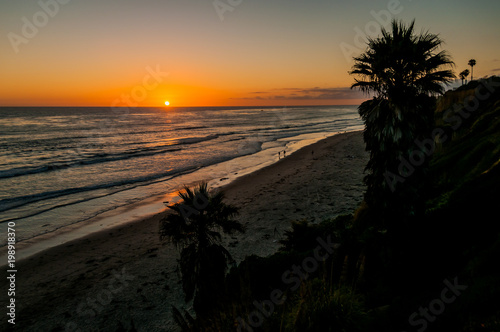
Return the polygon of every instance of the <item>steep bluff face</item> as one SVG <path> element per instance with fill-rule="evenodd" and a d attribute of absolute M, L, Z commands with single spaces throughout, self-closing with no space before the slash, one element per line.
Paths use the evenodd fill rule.
<path fill-rule="evenodd" d="M 452 90 L 448 91 L 440 98 L 439 98 L 437 102 L 436 113 L 442 113 L 451 107 L 456 104 L 463 104 L 463 101 L 470 96 L 474 95 L 475 88 L 466 88 L 468 89 L 457 90 Z M 463 86 L 466 87 L 468 86 Z"/>
<path fill-rule="evenodd" d="M 435 169 L 441 172 L 447 179 L 453 179 L 454 185 L 457 189 L 466 184 L 478 188 L 490 188 L 490 183 L 498 183 L 498 171 L 500 163 L 500 77 L 492 77 L 485 80 L 474 81 L 454 91 L 449 91 L 439 100 L 436 112 L 436 125 L 446 128 L 447 133 L 450 133 L 448 141 L 442 145 L 442 150 L 436 156 L 434 163 Z M 463 190 L 470 198 L 470 190 Z M 489 197 L 483 191 L 483 198 Z"/>
<path fill-rule="evenodd" d="M 439 98 L 437 102 L 436 113 L 442 113 L 457 104 L 463 104 L 472 98 L 479 99 L 480 102 L 490 102 L 498 99 L 498 91 L 500 88 L 500 77 L 496 76 L 494 76 L 487 78 L 473 81 L 454 90 L 447 91 L 443 96 Z"/>
<path fill-rule="evenodd" d="M 452 142 L 467 136 L 479 134 L 483 136 L 493 134 L 498 131 L 499 127 L 500 101 L 500 77 L 493 76 L 489 78 L 471 82 L 452 91 L 446 92 L 442 97 L 438 99 L 435 114 L 436 126 L 446 129 L 450 136 Z"/>
<path fill-rule="evenodd" d="M 494 182 L 498 180 L 492 175 L 496 174 L 500 164 L 500 77 L 492 77 L 488 79 L 470 82 L 469 84 L 453 91 L 449 91 L 438 100 L 435 116 L 436 126 L 443 129 L 446 133 L 446 141 L 442 142 L 437 149 L 432 161 L 432 169 L 437 182 L 451 194 L 469 182 L 479 188 L 490 182 Z M 484 175 L 489 172 L 488 181 Z M 463 192 L 469 194 L 468 190 Z"/>

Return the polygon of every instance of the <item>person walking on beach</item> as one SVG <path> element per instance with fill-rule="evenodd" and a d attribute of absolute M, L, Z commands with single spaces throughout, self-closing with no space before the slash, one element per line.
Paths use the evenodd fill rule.
<path fill-rule="evenodd" d="M 281 151 L 279 151 L 278 156 L 279 154 L 279 159 L 281 159 Z"/>
<path fill-rule="evenodd" d="M 286 150 L 283 151 L 284 157 L 285 159 L 286 156 Z"/>

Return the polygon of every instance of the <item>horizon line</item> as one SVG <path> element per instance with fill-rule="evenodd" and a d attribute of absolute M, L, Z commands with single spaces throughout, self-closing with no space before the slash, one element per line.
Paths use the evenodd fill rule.
<path fill-rule="evenodd" d="M 257 106 L 249 105 L 232 105 L 226 106 L 222 105 L 216 106 L 217 105 L 197 106 L 137 106 L 133 107 L 121 106 L 114 107 L 110 106 L 96 105 L 39 105 L 0 105 L 0 108 L 8 108 L 33 107 L 44 108 L 44 107 L 51 108 L 49 107 L 58 108 L 70 107 L 87 108 L 109 108 L 118 109 L 151 108 L 163 108 L 167 109 L 172 108 L 196 108 L 219 107 L 223 107 L 227 108 L 232 107 L 262 108 L 291 107 L 310 107 L 333 106 L 360 106 L 357 104 L 322 104 L 320 105 L 255 105 Z"/>

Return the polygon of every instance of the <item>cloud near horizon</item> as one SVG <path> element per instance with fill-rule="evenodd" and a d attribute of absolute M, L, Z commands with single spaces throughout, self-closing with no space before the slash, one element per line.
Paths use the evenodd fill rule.
<path fill-rule="evenodd" d="M 249 93 L 257 96 L 253 97 L 231 98 L 234 99 L 249 99 L 272 100 L 320 100 L 351 99 L 363 99 L 368 97 L 358 90 L 351 89 L 350 87 L 324 88 L 315 87 L 313 88 L 288 88 L 274 89 L 267 91 L 256 91 Z"/>

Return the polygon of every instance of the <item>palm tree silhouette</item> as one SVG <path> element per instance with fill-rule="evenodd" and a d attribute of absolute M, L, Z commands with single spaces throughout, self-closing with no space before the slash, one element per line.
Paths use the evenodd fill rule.
<path fill-rule="evenodd" d="M 470 59 L 468 63 L 468 64 L 471 68 L 471 82 L 473 79 L 473 68 L 476 64 L 476 60 L 474 59 Z"/>
<path fill-rule="evenodd" d="M 437 51 L 443 41 L 436 35 L 426 32 L 416 35 L 414 29 L 414 21 L 408 26 L 393 19 L 391 32 L 382 28 L 382 35 L 376 39 L 368 38 L 368 51 L 354 58 L 355 62 L 350 73 L 357 76 L 351 88 L 357 88 L 366 93 L 373 95 L 372 99 L 362 103 L 358 110 L 365 124 L 364 137 L 366 148 L 370 153 L 370 159 L 366 167 L 369 172 L 365 177 L 367 188 L 365 199 L 369 206 L 378 208 L 382 211 L 398 210 L 410 214 L 414 213 L 420 179 L 414 174 L 407 179 L 403 179 L 398 170 L 402 157 L 406 157 L 416 150 L 415 140 L 424 138 L 432 128 L 434 96 L 444 92 L 444 84 L 450 83 L 454 75 L 451 69 L 453 62 L 446 51 Z M 399 201 L 395 198 L 400 197 Z"/>
<path fill-rule="evenodd" d="M 464 85 L 464 80 L 466 81 L 466 77 L 467 78 L 469 74 L 470 73 L 468 69 L 466 69 L 461 72 L 460 71 L 459 77 L 460 77 L 462 81 L 462 85 Z M 468 82 L 465 82 L 465 84 L 466 83 Z"/>
<path fill-rule="evenodd" d="M 174 213 L 166 216 L 160 223 L 160 238 L 172 241 L 181 251 L 179 264 L 182 276 L 182 283 L 186 302 L 194 298 L 194 308 L 199 313 L 204 312 L 208 305 L 215 304 L 223 284 L 228 262 L 232 261 L 231 255 L 221 244 L 221 231 L 228 234 L 235 232 L 244 232 L 242 225 L 233 219 L 238 213 L 238 209 L 232 205 L 228 205 L 223 202 L 224 196 L 223 192 L 213 193 L 209 192 L 206 183 L 201 183 L 193 190 L 187 187 L 177 195 L 183 200 L 169 207 Z"/>

